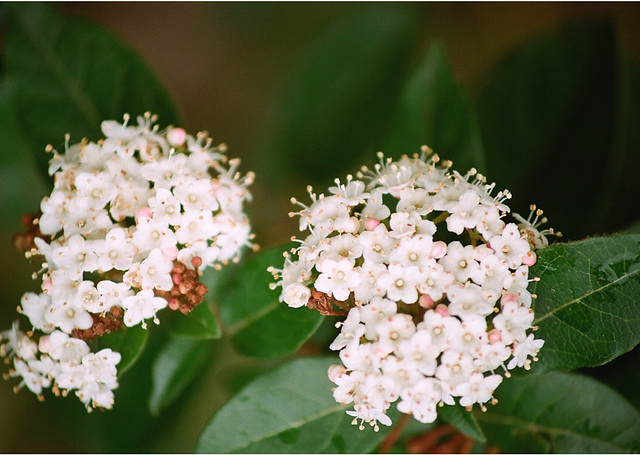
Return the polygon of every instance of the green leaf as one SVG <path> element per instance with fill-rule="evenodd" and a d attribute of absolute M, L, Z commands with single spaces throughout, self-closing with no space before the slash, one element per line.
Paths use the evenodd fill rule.
<path fill-rule="evenodd" d="M 150 413 L 155 416 L 159 415 L 161 411 L 175 401 L 193 380 L 207 359 L 210 351 L 211 343 L 203 340 L 183 338 L 169 339 L 159 352 L 152 366 L 152 388 L 149 403 Z"/>
<path fill-rule="evenodd" d="M 44 152 L 45 145 L 52 144 L 55 148 L 63 143 L 65 133 L 69 133 L 74 142 L 84 137 L 95 141 L 101 136 L 100 123 L 107 119 L 120 120 L 125 113 L 130 113 L 133 119 L 147 111 L 157 114 L 162 125 L 177 122 L 178 116 L 165 90 L 143 61 L 119 40 L 103 28 L 80 19 L 57 14 L 50 5 L 20 3 L 4 5 L 8 8 L 7 30 L 4 51 L 5 73 L 4 82 L 20 127 L 29 134 L 24 135 L 42 170 L 46 172 L 48 157 Z"/>
<path fill-rule="evenodd" d="M 556 369 L 571 369 L 583 366 L 601 365 L 630 350 L 640 342 L 640 249 L 640 235 L 623 235 L 589 239 L 574 243 L 554 245 L 539 252 L 537 262 L 529 274 L 540 278 L 531 291 L 538 295 L 534 305 L 535 317 L 533 324 L 540 327 L 535 337 L 546 340 L 535 366 L 536 371 Z"/>
<path fill-rule="evenodd" d="M 485 162 L 478 122 L 473 105 L 462 86 L 457 82 L 446 59 L 443 47 L 440 43 L 432 43 L 423 59 L 411 74 L 402 90 L 398 107 L 395 112 L 384 150 L 386 155 L 398 157 L 402 154 L 418 153 L 422 145 L 428 145 L 442 158 L 452 160 L 456 169 L 463 173 L 473 166 L 484 173 Z"/>
<path fill-rule="evenodd" d="M 345 408 L 334 401 L 331 391 L 332 384 L 327 378 L 327 368 L 337 360 L 333 358 L 306 358 L 292 361 L 271 372 L 256 379 L 226 404 L 208 424 L 201 436 L 197 448 L 197 452 L 205 453 L 367 453 L 372 451 L 388 433 L 390 427 L 381 427 L 377 434 L 371 427 L 361 431 L 349 422 L 353 419 L 345 414 Z"/>
<path fill-rule="evenodd" d="M 442 419 L 456 427 L 460 432 L 480 442 L 486 442 L 486 438 L 473 413 L 465 410 L 462 406 L 455 405 L 453 406 L 444 406 L 438 409 L 438 414 Z"/>
<path fill-rule="evenodd" d="M 317 312 L 304 307 L 295 309 L 278 300 L 282 288 L 271 290 L 268 285 L 275 280 L 267 270 L 270 265 L 280 269 L 284 261 L 282 253 L 288 250 L 289 245 L 281 247 L 263 251 L 255 256 L 231 279 L 225 292 L 221 294 L 219 305 L 221 318 L 232 338 L 234 346 L 244 354 L 259 358 L 274 358 L 295 352 L 313 333 L 322 321 L 322 316 Z"/>
<path fill-rule="evenodd" d="M 622 54 L 614 26 L 607 22 L 584 22 L 567 23 L 554 33 L 538 37 L 517 48 L 498 63 L 485 77 L 486 83 L 477 104 L 479 120 L 491 180 L 496 182 L 499 189 L 508 188 L 515 197 L 510 204 L 514 212 L 525 213 L 532 202 L 543 208 L 553 227 L 563 232 L 568 239 L 579 239 L 594 233 L 613 232 L 632 222 L 640 215 L 637 199 L 627 196 L 636 192 L 640 181 L 638 177 L 640 130 L 635 127 L 640 118 L 640 72 Z"/>
<path fill-rule="evenodd" d="M 267 158 L 278 166 L 267 166 L 274 175 L 268 178 L 275 183 L 284 180 L 280 177 L 297 173 L 305 177 L 305 181 L 320 181 L 344 172 L 355 164 L 359 165 L 362 152 L 377 150 L 391 110 L 409 62 L 416 23 L 413 7 L 405 5 L 373 5 L 343 17 L 325 32 L 320 40 L 306 50 L 304 58 L 292 71 L 294 75 L 282 105 L 275 141 Z"/>
<path fill-rule="evenodd" d="M 575 374 L 551 372 L 541 376 L 525 376 L 513 377 L 503 382 L 494 394 L 500 402 L 485 413 L 476 412 L 476 416 L 490 443 L 498 446 L 502 452 L 518 452 L 522 451 L 566 453 L 624 453 L 640 451 L 640 413 L 617 393 L 593 379 Z"/>
<path fill-rule="evenodd" d="M 121 360 L 117 367 L 120 375 L 133 365 L 142 353 L 146 344 L 148 337 L 148 331 L 139 325 L 132 327 L 128 327 L 112 333 L 104 335 L 99 338 L 99 345 L 100 349 L 105 348 L 109 348 L 121 354 Z"/>
<path fill-rule="evenodd" d="M 196 307 L 186 315 L 176 312 L 169 323 L 168 327 L 168 331 L 171 336 L 175 338 L 210 339 L 221 338 L 221 330 L 217 320 L 210 308 L 205 302 Z"/>
<path fill-rule="evenodd" d="M 21 232 L 24 228 L 20 221 L 22 214 L 36 212 L 43 196 L 50 192 L 49 185 L 45 185 L 34 165 L 35 161 L 29 153 L 19 153 L 26 148 L 24 139 L 20 133 L 3 84 L 0 84 L 0 138 L 0 186 L 0 212 L 2 216 L 0 223 L 0 229 L 10 232 Z"/>

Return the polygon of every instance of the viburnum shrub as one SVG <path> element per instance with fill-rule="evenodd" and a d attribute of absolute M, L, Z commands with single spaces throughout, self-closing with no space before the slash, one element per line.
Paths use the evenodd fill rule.
<path fill-rule="evenodd" d="M 1 354 L 14 363 L 8 375 L 22 380 L 16 388 L 26 387 L 42 399 L 43 389 L 51 387 L 56 396 L 74 392 L 87 408 L 111 408 L 114 402 L 113 391 L 117 386 L 117 366 L 122 356 L 108 347 L 94 352 L 89 342 L 105 334 L 138 325 L 146 329 L 148 319 L 158 323 L 157 312 L 166 307 L 187 314 L 202 302 L 208 288 L 198 279 L 206 267 L 218 267 L 238 258 L 242 247 L 252 246 L 252 233 L 242 205 L 252 197 L 247 189 L 253 179 L 252 172 L 243 176 L 237 172 L 239 159 L 227 160 L 225 145 L 213 146 L 206 132 L 193 136 L 178 127 L 159 128 L 153 115 L 147 114 L 137 118 L 137 126 L 130 125 L 126 115 L 123 123 L 104 121 L 101 126 L 105 137 L 97 142 L 85 140 L 72 145 L 67 135 L 64 153 L 48 148 L 53 155 L 48 172 L 54 179 L 53 192 L 42 200 L 39 214 L 25 219 L 29 232 L 15 239 L 28 257 L 42 261 L 42 269 L 33 276 L 41 281 L 41 293 L 25 293 L 17 310 L 28 319 L 26 332 L 15 322 L 10 330 L 2 332 Z"/>
<path fill-rule="evenodd" d="M 326 196 L 308 189 L 312 202 L 309 207 L 293 199 L 302 209 L 290 216 L 299 215 L 299 230 L 309 234 L 296 241 L 300 244 L 286 255 L 282 269 L 269 268 L 278 281 L 272 287 L 282 287 L 281 299 L 292 307 L 308 306 L 324 315 L 347 316 L 337 324 L 341 331 L 329 347 L 338 352 L 341 362 L 328 368 L 335 400 L 354 407 L 347 412 L 362 429 L 365 421 L 375 428 L 392 423 L 387 411 L 395 401 L 399 410 L 426 424 L 436 420 L 438 406 L 458 404 L 470 410 L 476 404 L 486 411 L 486 403 L 496 404 L 493 392 L 518 367 L 529 369 L 545 341 L 534 336 L 532 300 L 537 298 L 526 289 L 532 279 L 528 270 L 536 261 L 535 250 L 547 246 L 546 236 L 554 231 L 538 229 L 546 220 L 534 205 L 528 219 L 511 213 L 506 201 L 512 197 L 508 190 L 494 194 L 494 184 L 488 184 L 485 177 L 472 169 L 464 175 L 452 169 L 452 163 L 441 159 L 425 146 L 421 155 L 405 156 L 396 161 L 379 154 L 379 162 L 373 169 L 363 168 L 355 180 L 350 174 L 344 183 L 337 179 Z"/>

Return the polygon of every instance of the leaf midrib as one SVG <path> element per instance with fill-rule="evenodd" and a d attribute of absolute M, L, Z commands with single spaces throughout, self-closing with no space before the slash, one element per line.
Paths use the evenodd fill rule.
<path fill-rule="evenodd" d="M 583 300 L 594 294 L 601 292 L 614 285 L 635 275 L 640 273 L 640 268 L 636 270 L 625 274 L 616 279 L 586 293 L 563 304 L 554 308 L 549 312 L 545 314 L 538 318 L 534 319 L 533 325 L 537 325 L 542 321 L 547 318 L 554 315 L 555 313 Z"/>

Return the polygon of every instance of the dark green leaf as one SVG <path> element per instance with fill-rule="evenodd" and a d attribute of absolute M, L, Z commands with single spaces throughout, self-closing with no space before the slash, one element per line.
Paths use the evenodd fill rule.
<path fill-rule="evenodd" d="M 320 314 L 305 307 L 294 309 L 279 301 L 280 288 L 271 291 L 269 284 L 275 280 L 267 270 L 270 265 L 281 269 L 284 260 L 282 254 L 288 247 L 281 247 L 263 251 L 252 258 L 231 280 L 219 303 L 221 318 L 230 333 L 234 344 L 241 352 L 252 357 L 265 358 L 274 358 L 295 352 L 313 333 L 323 320 Z"/>
<path fill-rule="evenodd" d="M 640 235 L 626 235 L 589 239 L 574 243 L 554 245 L 539 252 L 537 264 L 531 269 L 531 275 L 539 277 L 540 281 L 535 284 L 533 291 L 538 297 L 534 304 L 535 316 L 534 324 L 540 327 L 535 336 L 546 341 L 540 352 L 540 360 L 534 367 L 539 371 L 601 365 L 630 350 L 640 342 L 640 250 Z"/>
<path fill-rule="evenodd" d="M 197 452 L 218 453 L 369 453 L 378 445 L 389 431 L 389 427 L 381 427 L 377 434 L 370 427 L 362 431 L 350 423 L 352 419 L 344 413 L 346 408 L 336 403 L 331 394 L 331 383 L 327 377 L 327 368 L 337 360 L 333 358 L 307 358 L 293 361 L 255 380 L 225 405 L 207 426 L 202 434 L 197 448 Z"/>
<path fill-rule="evenodd" d="M 272 166 L 274 174 L 285 175 L 297 172 L 313 182 L 332 177 L 357 163 L 365 150 L 374 151 L 379 149 L 381 134 L 387 126 L 388 116 L 407 68 L 416 24 L 414 12 L 406 5 L 375 5 L 344 17 L 325 33 L 321 40 L 307 50 L 304 60 L 293 71 L 295 76 L 283 104 L 281 119 L 278 124 L 279 132 L 268 159 L 272 162 L 277 157 L 278 169 Z M 269 177 L 276 183 L 280 179 Z"/>
<path fill-rule="evenodd" d="M 120 353 L 122 357 L 120 362 L 117 367 L 120 375 L 124 373 L 140 356 L 146 344 L 149 332 L 138 325 L 133 327 L 128 327 L 123 329 L 100 337 L 99 342 L 100 348 L 109 348 Z"/>
<path fill-rule="evenodd" d="M 453 406 L 444 406 L 438 409 L 438 414 L 442 419 L 456 427 L 460 432 L 480 442 L 486 442 L 486 438 L 473 413 L 465 410 L 464 408 L 458 405 Z"/>
<path fill-rule="evenodd" d="M 522 452 L 589 453 L 610 453 L 637 452 L 640 448 L 640 413 L 614 391 L 593 379 L 575 374 L 551 372 L 541 376 L 523 376 L 510 378 L 502 383 L 495 394 L 500 402 L 485 413 L 475 413 L 490 443 L 498 446 L 502 452 Z"/>
<path fill-rule="evenodd" d="M 171 339 L 166 343 L 158 354 L 152 366 L 152 388 L 149 403 L 149 408 L 152 415 L 157 415 L 180 395 L 192 381 L 206 360 L 211 346 L 210 342 L 195 339 L 183 338 Z"/>
<path fill-rule="evenodd" d="M 444 159 L 453 160 L 455 169 L 463 173 L 473 166 L 484 173 L 485 163 L 477 117 L 468 95 L 456 80 L 446 59 L 442 45 L 438 43 L 433 43 L 424 58 L 410 76 L 402 90 L 398 107 L 393 117 L 393 122 L 384 148 L 385 154 L 398 157 L 402 154 L 418 153 L 422 145 L 428 145 Z"/>
<path fill-rule="evenodd" d="M 176 313 L 169 323 L 168 330 L 171 336 L 178 338 L 207 339 L 213 339 L 221 337 L 221 329 L 215 316 L 209 307 L 205 302 L 195 308 L 189 313 L 185 315 L 180 313 Z"/>
<path fill-rule="evenodd" d="M 134 118 L 148 111 L 158 114 L 161 125 L 177 122 L 178 117 L 165 90 L 142 60 L 118 39 L 102 28 L 80 19 L 60 16 L 50 5 L 22 3 L 8 5 L 7 34 L 4 48 L 5 68 L 5 84 L 20 127 L 26 132 L 25 136 L 42 169 L 46 171 L 46 163 L 49 158 L 44 152 L 45 145 L 52 144 L 55 148 L 63 143 L 65 133 L 69 133 L 75 142 L 84 137 L 95 140 L 101 136 L 100 123 L 106 119 L 120 120 L 126 112 Z"/>
<path fill-rule="evenodd" d="M 0 229 L 4 229 L 8 232 L 20 232 L 25 228 L 20 224 L 21 215 L 26 212 L 33 213 L 37 211 L 42 197 L 48 193 L 48 189 L 35 168 L 33 157 L 27 152 L 25 142 L 17 126 L 16 120 L 10 107 L 8 99 L 4 85 L 0 84 L 0 139 L 0 190 L 0 211 L 2 215 Z"/>
<path fill-rule="evenodd" d="M 537 38 L 516 49 L 493 68 L 478 103 L 478 113 L 488 167 L 499 188 L 507 187 L 515 196 L 512 208 L 521 213 L 533 202 L 544 208 L 553 226 L 571 239 L 578 239 L 594 233 L 611 232 L 628 224 L 640 216 L 640 199 L 627 196 L 636 192 L 639 182 L 636 170 L 640 164 L 640 129 L 634 127 L 640 117 L 640 73 L 621 54 L 614 27 L 607 22 L 581 22 L 564 25 L 557 33 Z"/>

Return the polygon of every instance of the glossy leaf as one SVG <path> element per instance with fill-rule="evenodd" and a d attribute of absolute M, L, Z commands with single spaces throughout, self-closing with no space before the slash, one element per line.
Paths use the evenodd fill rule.
<path fill-rule="evenodd" d="M 528 204 L 534 203 L 543 208 L 553 227 L 563 232 L 568 239 L 579 239 L 595 233 L 612 232 L 625 226 L 640 216 L 640 200 L 628 196 L 636 191 L 640 182 L 638 178 L 640 131 L 636 126 L 640 115 L 640 74 L 636 65 L 632 65 L 623 54 L 613 24 L 603 21 L 585 21 L 565 24 L 555 32 L 540 36 L 516 48 L 488 72 L 477 106 L 490 180 L 497 182 L 498 189 L 507 188 L 515 195 L 509 206 L 517 212 L 528 212 Z"/>
<path fill-rule="evenodd" d="M 289 247 L 282 247 L 263 251 L 255 256 L 231 279 L 225 292 L 221 294 L 219 305 L 221 318 L 232 337 L 233 344 L 244 354 L 260 358 L 274 358 L 295 352 L 313 333 L 323 320 L 320 314 L 305 307 L 294 309 L 279 301 L 281 289 L 271 290 L 268 285 L 274 281 L 272 275 L 266 270 L 270 266 L 281 268 L 284 260 L 282 254 Z"/>
<path fill-rule="evenodd" d="M 207 359 L 211 346 L 211 342 L 195 339 L 183 338 L 171 339 L 162 347 L 155 360 L 152 367 L 152 387 L 149 402 L 149 408 L 152 415 L 159 415 L 161 411 L 175 401 L 193 380 Z"/>
<path fill-rule="evenodd" d="M 540 327 L 535 336 L 546 341 L 539 355 L 540 361 L 533 365 L 536 371 L 555 369 L 571 369 L 579 367 L 601 365 L 630 350 L 640 342 L 640 239 L 640 235 L 623 235 L 601 238 L 593 238 L 578 242 L 554 245 L 539 252 L 538 261 L 529 274 L 541 278 L 532 289 L 537 296 L 534 306 L 535 316 L 534 324 Z"/>
<path fill-rule="evenodd" d="M 360 158 L 365 150 L 371 152 L 379 148 L 382 131 L 387 127 L 388 117 L 408 66 L 416 22 L 412 6 L 394 7 L 375 5 L 344 17 L 331 26 L 316 43 L 308 48 L 303 60 L 292 69 L 293 78 L 283 104 L 273 151 L 269 156 L 271 163 L 276 156 L 279 167 L 272 170 L 280 175 L 301 174 L 308 181 L 317 181 L 333 177 L 362 164 Z M 276 183 L 280 179 L 268 177 Z"/>
<path fill-rule="evenodd" d="M 513 377 L 503 382 L 495 393 L 500 403 L 489 407 L 488 413 L 475 413 L 490 443 L 497 445 L 502 452 L 609 453 L 626 453 L 640 451 L 640 413 L 617 393 L 595 380 L 581 375 L 556 372 L 551 372 L 541 376 L 525 376 Z"/>
<path fill-rule="evenodd" d="M 462 433 L 472 438 L 477 441 L 486 442 L 486 438 L 473 413 L 465 410 L 463 407 L 458 405 L 452 406 L 448 405 L 438 409 L 438 415 L 445 421 L 453 425 Z"/>
<path fill-rule="evenodd" d="M 109 348 L 121 354 L 121 360 L 117 367 L 120 375 L 124 373 L 128 368 L 132 366 L 142 353 L 147 342 L 149 332 L 138 325 L 133 327 L 128 327 L 123 329 L 100 337 L 99 342 L 100 348 Z"/>
<path fill-rule="evenodd" d="M 162 126 L 178 121 L 178 116 L 165 90 L 143 61 L 117 38 L 101 27 L 80 19 L 57 14 L 52 6 L 44 4 L 18 3 L 7 5 L 8 15 L 4 57 L 5 69 L 4 82 L 20 128 L 27 133 L 25 137 L 42 170 L 46 172 L 47 162 L 50 157 L 43 152 L 47 143 L 57 147 L 63 144 L 66 132 L 76 142 L 85 137 L 95 141 L 101 136 L 100 123 L 105 119 L 121 120 L 124 113 L 130 113 L 133 119 L 147 111 L 157 114 Z"/>
<path fill-rule="evenodd" d="M 205 302 L 196 307 L 186 315 L 176 312 L 168 325 L 168 331 L 172 337 L 177 338 L 208 339 L 220 338 L 221 334 L 221 330 L 217 320 L 210 308 Z"/>
<path fill-rule="evenodd" d="M 475 111 L 470 99 L 461 85 L 456 81 L 446 58 L 442 44 L 432 43 L 423 59 L 410 75 L 401 92 L 398 106 L 393 116 L 393 121 L 384 150 L 386 155 L 398 157 L 403 154 L 419 153 L 421 145 L 428 145 L 443 159 L 453 160 L 455 168 L 463 173 L 472 167 L 485 172 L 485 162 L 478 122 Z"/>
<path fill-rule="evenodd" d="M 390 427 L 381 427 L 377 434 L 371 427 L 360 432 L 357 426 L 351 425 L 352 418 L 345 414 L 345 408 L 334 401 L 331 391 L 332 384 L 327 378 L 327 368 L 337 360 L 333 358 L 306 358 L 292 361 L 271 372 L 256 379 L 226 404 L 206 427 L 199 441 L 197 452 L 216 453 L 369 453 L 383 440 Z"/>

